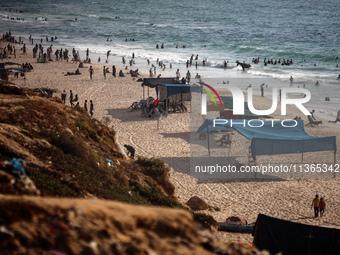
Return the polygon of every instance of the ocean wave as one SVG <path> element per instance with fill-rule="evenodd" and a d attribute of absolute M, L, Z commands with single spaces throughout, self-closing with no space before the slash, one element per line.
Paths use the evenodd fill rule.
<path fill-rule="evenodd" d="M 140 22 L 135 25 L 140 26 L 148 26 L 152 24 L 144 22 Z"/>
<path fill-rule="evenodd" d="M 9 18 L 11 17 L 0 17 L 0 20 L 10 22 L 24 23 L 28 23 L 28 22 L 27 20 L 19 19 L 18 19 L 14 17 Z"/>
<path fill-rule="evenodd" d="M 84 15 L 90 18 L 100 18 L 96 15 L 92 14 L 86 14 Z"/>
<path fill-rule="evenodd" d="M 169 26 L 171 25 L 162 24 L 153 24 L 152 27 L 161 28 L 171 27 Z"/>

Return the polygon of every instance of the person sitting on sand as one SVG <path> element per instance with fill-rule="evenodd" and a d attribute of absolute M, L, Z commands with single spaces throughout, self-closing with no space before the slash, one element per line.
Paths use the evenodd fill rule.
<path fill-rule="evenodd" d="M 224 145 L 226 146 L 230 146 L 231 144 L 230 134 L 225 134 L 227 135 L 223 135 L 220 139 L 216 141 L 216 143 L 220 142 L 221 143 L 220 146 Z"/>
<path fill-rule="evenodd" d="M 119 77 L 125 77 L 125 76 L 122 70 L 120 70 L 119 75 Z"/>

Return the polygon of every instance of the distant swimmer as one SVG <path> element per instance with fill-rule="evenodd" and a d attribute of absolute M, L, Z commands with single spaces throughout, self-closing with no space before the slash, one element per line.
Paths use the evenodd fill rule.
<path fill-rule="evenodd" d="M 340 80 L 340 73 L 339 76 L 338 75 L 337 80 Z"/>
<path fill-rule="evenodd" d="M 320 85 L 318 80 L 315 85 L 315 86 L 319 86 Z"/>
<path fill-rule="evenodd" d="M 290 79 L 291 84 L 294 80 L 292 76 L 291 75 Z"/>

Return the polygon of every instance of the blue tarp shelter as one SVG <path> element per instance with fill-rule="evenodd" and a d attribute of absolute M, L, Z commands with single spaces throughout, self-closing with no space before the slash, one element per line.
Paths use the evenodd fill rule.
<path fill-rule="evenodd" d="M 162 87 L 164 87 L 166 92 L 167 93 L 163 93 L 163 96 L 168 98 L 169 97 L 176 94 L 181 94 L 190 93 L 190 85 L 188 84 L 157 84 L 157 94 L 159 89 L 163 91 Z"/>
<path fill-rule="evenodd" d="M 25 72 L 25 69 L 21 68 L 0 68 L 0 70 L 13 70 Z"/>
<path fill-rule="evenodd" d="M 293 153 L 298 153 L 333 150 L 335 156 L 337 148 L 335 136 L 327 137 L 314 137 L 307 134 L 304 129 L 304 121 L 297 121 L 297 124 L 294 128 L 296 121 L 285 121 L 283 125 L 291 127 L 284 127 L 281 122 L 269 121 L 253 120 L 249 122 L 246 120 L 215 120 L 215 128 L 213 124 L 214 119 L 206 119 L 197 132 L 202 132 L 219 129 L 226 130 L 235 130 L 251 141 L 251 154 L 253 159 L 256 160 L 256 156 L 261 155 L 286 154 Z"/>
<path fill-rule="evenodd" d="M 176 84 L 178 83 L 176 79 L 176 77 L 170 78 L 172 77 L 167 77 L 165 78 L 144 78 L 143 82 L 141 85 L 143 88 L 143 99 L 145 99 L 145 86 L 149 87 L 148 88 L 148 98 L 149 96 L 149 89 L 152 88 L 157 88 L 155 87 L 159 84 Z"/>

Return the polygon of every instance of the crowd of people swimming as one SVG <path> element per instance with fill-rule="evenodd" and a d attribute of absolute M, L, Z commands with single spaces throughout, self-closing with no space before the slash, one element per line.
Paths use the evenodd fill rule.
<path fill-rule="evenodd" d="M 277 65 L 288 66 L 293 64 L 293 60 L 292 59 L 288 60 L 290 59 L 277 59 L 279 60 L 275 59 L 276 60 L 264 58 L 264 62 L 263 60 L 264 66 L 267 66 L 268 64 Z M 260 63 L 260 59 L 259 57 L 257 58 L 253 58 L 252 61 L 253 64 L 258 64 Z"/>
<path fill-rule="evenodd" d="M 43 42 L 53 42 L 57 40 L 57 36 L 47 36 L 44 38 L 34 39 L 31 34 L 29 37 L 29 43 L 33 45 L 36 40 L 40 40 L 40 44 L 36 43 L 33 49 L 33 55 L 35 59 L 37 57 L 37 62 L 45 63 L 49 61 L 56 61 L 69 60 L 69 54 L 67 49 L 61 49 L 52 50 L 52 44 L 44 51 Z M 157 58 L 156 64 L 152 64 L 148 58 L 147 60 L 147 64 L 152 66 L 149 69 L 149 77 L 160 77 L 160 71 L 165 71 L 166 67 L 172 69 L 172 63 L 167 63 Z M 259 57 L 252 59 L 252 64 L 259 64 L 262 62 L 264 66 L 269 65 L 276 65 L 287 66 L 295 64 L 292 59 L 275 59 L 265 58 L 261 61 Z M 199 66 L 209 66 L 212 64 L 206 59 L 199 58 L 199 54 L 191 54 L 185 63 L 186 68 L 195 66 L 197 70 Z M 26 54 L 26 45 L 20 36 L 18 42 L 12 34 L 8 32 L 3 34 L 3 38 L 8 41 L 14 43 L 23 44 L 22 49 L 24 54 Z M 122 59 L 123 65 L 126 65 L 126 61 L 131 67 L 125 66 L 125 70 L 131 69 L 131 73 L 135 76 L 135 72 L 132 68 L 135 63 L 135 55 L 133 52 L 131 59 L 127 61 L 123 56 Z M 80 53 L 73 48 L 72 51 L 72 60 L 77 63 L 80 62 Z M 229 61 L 224 60 L 220 65 L 221 68 L 228 69 L 230 65 Z M 89 48 L 86 51 L 86 60 L 82 61 L 85 63 L 91 63 L 91 59 L 89 57 Z M 251 64 L 246 64 L 243 60 L 243 63 L 239 62 L 243 69 L 251 68 Z M 165 49 L 164 43 L 155 45 L 157 49 Z M 106 63 L 108 63 L 109 57 L 111 50 L 108 50 L 106 58 Z M 2 56 L 4 56 L 7 51 L 2 50 Z M 56 59 L 51 59 L 53 55 Z M 97 61 L 100 62 L 100 56 Z M 108 37 L 107 40 L 112 41 Z"/>

